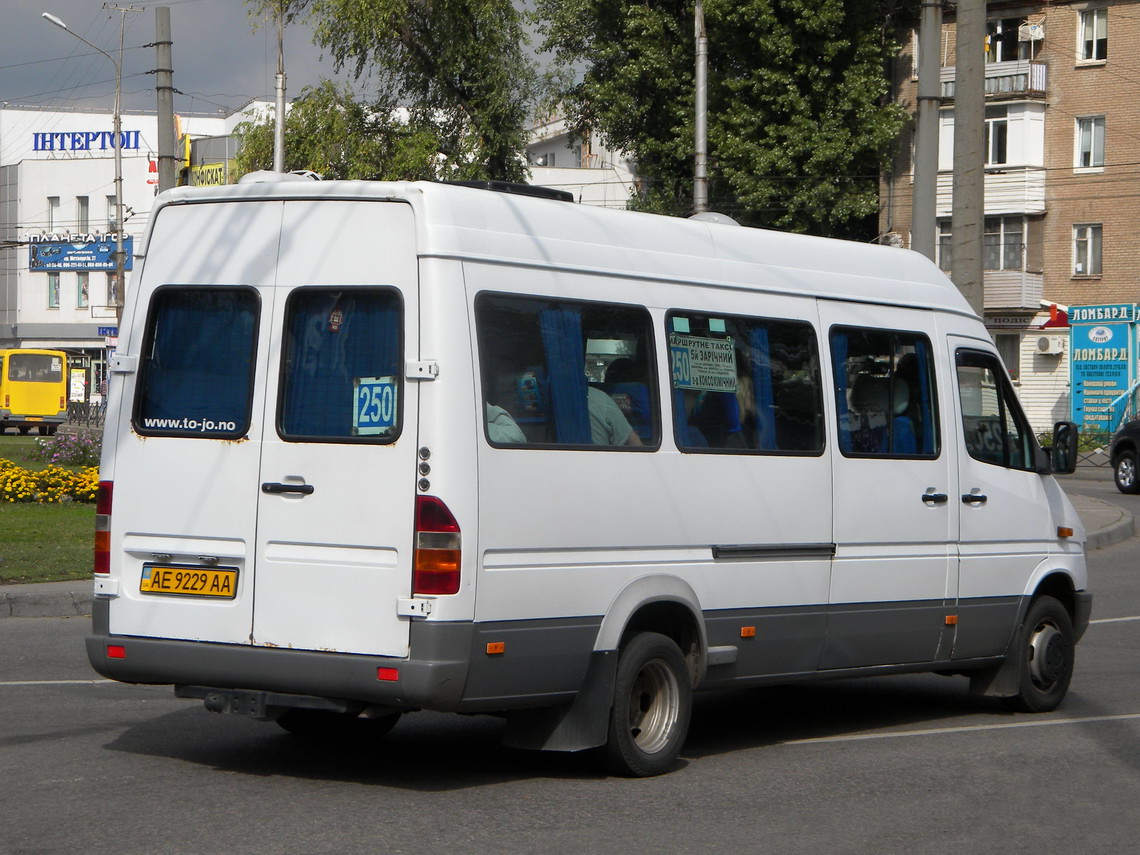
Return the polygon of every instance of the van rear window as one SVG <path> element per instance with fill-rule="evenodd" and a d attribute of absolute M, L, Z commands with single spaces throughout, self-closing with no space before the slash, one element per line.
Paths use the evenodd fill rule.
<path fill-rule="evenodd" d="M 156 291 L 148 314 L 134 415 L 134 427 L 139 434 L 212 438 L 237 438 L 245 435 L 249 428 L 252 394 L 253 367 L 260 302 L 256 292 L 248 288 L 232 288 L 167 286 Z"/>
<path fill-rule="evenodd" d="M 370 442 L 391 442 L 398 436 L 402 418 L 402 305 L 399 293 L 391 288 L 313 288 L 293 290 L 287 305 L 278 423 L 278 431 L 284 439 L 297 441 Z"/>

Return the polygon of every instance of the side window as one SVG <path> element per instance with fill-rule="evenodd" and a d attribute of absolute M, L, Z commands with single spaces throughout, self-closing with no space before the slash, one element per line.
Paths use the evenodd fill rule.
<path fill-rule="evenodd" d="M 622 305 L 576 302 L 485 293 L 476 298 L 475 310 L 484 400 L 484 424 L 488 440 L 495 446 L 586 446 L 620 448 L 658 445 L 660 433 L 650 317 L 644 308 Z"/>
<path fill-rule="evenodd" d="M 930 458 L 938 456 L 940 449 L 932 350 L 929 339 L 924 335 L 912 332 L 859 328 L 834 327 L 829 334 L 835 378 L 839 444 L 842 453 L 849 457 Z"/>
<path fill-rule="evenodd" d="M 402 413 L 402 305 L 398 292 L 391 289 L 329 288 L 304 288 L 293 291 L 287 304 L 277 431 L 284 439 L 296 441 L 391 442 L 399 435 Z"/>
<path fill-rule="evenodd" d="M 996 357 L 988 353 L 963 349 L 956 352 L 957 377 L 962 410 L 965 445 L 970 456 L 981 461 L 1010 468 L 1030 471 L 1034 469 L 1034 456 L 1035 441 L 1011 387 Z"/>
<path fill-rule="evenodd" d="M 667 316 L 674 431 L 678 447 L 688 452 L 729 451 L 741 453 L 822 453 L 824 442 L 821 374 L 815 329 L 805 322 L 764 319 L 675 311 Z"/>
<path fill-rule="evenodd" d="M 247 288 L 199 288 L 172 286 L 156 290 L 148 314 L 134 410 L 134 429 L 143 435 L 225 438 L 239 438 L 248 432 L 252 397 L 252 376 L 260 302 L 256 292 Z"/>

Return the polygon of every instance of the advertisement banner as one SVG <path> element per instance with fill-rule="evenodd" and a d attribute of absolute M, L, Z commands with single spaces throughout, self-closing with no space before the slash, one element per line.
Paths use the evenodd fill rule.
<path fill-rule="evenodd" d="M 116 242 L 112 238 L 103 240 L 68 243 L 64 242 L 35 242 L 29 246 L 29 271 L 114 271 L 116 267 L 113 254 L 116 249 Z M 133 258 L 133 236 L 124 236 L 123 245 L 125 255 L 124 270 L 132 270 Z"/>
<path fill-rule="evenodd" d="M 1070 309 L 1070 318 L 1076 316 L 1091 319 L 1101 316 L 1126 318 L 1129 322 L 1074 322 L 1071 331 L 1071 346 L 1072 420 L 1078 424 L 1082 432 L 1110 432 L 1114 430 L 1123 414 L 1125 399 L 1113 404 L 1129 390 L 1132 380 L 1134 325 L 1131 321 L 1133 313 L 1123 311 L 1110 313 L 1080 312 L 1080 308 Z"/>

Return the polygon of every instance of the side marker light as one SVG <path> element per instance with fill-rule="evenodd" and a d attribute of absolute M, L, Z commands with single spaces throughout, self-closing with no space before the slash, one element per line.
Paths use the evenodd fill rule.
<path fill-rule="evenodd" d="M 1057 530 L 1057 536 L 1060 538 L 1070 538 L 1074 536 L 1074 528 L 1061 526 Z"/>
<path fill-rule="evenodd" d="M 740 638 L 752 638 L 756 636 L 756 626 L 746 626 L 740 628 Z"/>
<path fill-rule="evenodd" d="M 106 649 L 107 658 L 112 659 L 126 659 L 126 651 L 124 646 L 120 645 L 108 645 Z"/>
<path fill-rule="evenodd" d="M 505 653 L 505 642 L 490 642 L 486 644 L 486 653 L 489 655 L 496 655 Z"/>

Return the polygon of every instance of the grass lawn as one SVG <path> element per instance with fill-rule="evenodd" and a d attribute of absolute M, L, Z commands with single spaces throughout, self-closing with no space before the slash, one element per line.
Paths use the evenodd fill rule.
<path fill-rule="evenodd" d="M 57 581 L 88 578 L 91 574 L 94 530 L 94 505 L 78 503 L 57 505 L 19 504 L 0 503 L 0 584 Z"/>
<path fill-rule="evenodd" d="M 91 576 L 94 523 L 94 505 L 79 503 L 52 505 L 0 503 L 0 584 L 58 581 L 87 578 Z M 41 470 L 48 464 L 30 458 L 35 436 L 0 435 L 0 456 L 28 470 Z"/>

